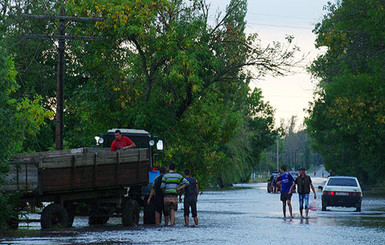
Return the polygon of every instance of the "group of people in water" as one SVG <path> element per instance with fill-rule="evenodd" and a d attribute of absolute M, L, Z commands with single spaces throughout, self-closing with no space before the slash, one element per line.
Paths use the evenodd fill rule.
<path fill-rule="evenodd" d="M 184 189 L 184 210 L 185 226 L 189 226 L 189 212 L 191 211 L 195 226 L 198 225 L 197 209 L 196 205 L 199 191 L 198 182 L 196 178 L 192 177 L 189 169 L 185 169 L 184 173 L 184 177 L 175 171 L 175 163 L 169 164 L 169 171 L 167 174 L 164 166 L 159 167 L 160 175 L 155 178 L 150 195 L 147 201 L 147 205 L 152 205 L 155 209 L 155 221 L 157 225 L 161 224 L 162 213 L 164 216 L 164 222 L 167 227 L 170 221 L 171 226 L 175 226 L 175 212 L 178 206 L 178 196 Z M 314 199 L 317 198 L 316 192 L 311 180 L 310 176 L 306 174 L 306 170 L 303 166 L 299 170 L 299 175 L 296 179 L 291 175 L 286 166 L 282 165 L 280 169 L 280 174 L 277 175 L 274 182 L 281 183 L 281 188 L 280 199 L 282 202 L 283 215 L 286 219 L 286 206 L 288 207 L 290 218 L 294 218 L 292 210 L 291 199 L 293 190 L 296 188 L 299 196 L 299 209 L 301 218 L 309 218 L 309 201 L 310 189 L 314 194 Z M 131 141 L 128 137 L 122 135 L 118 129 L 115 133 L 115 139 L 111 146 L 111 152 L 120 149 L 125 149 L 135 147 L 135 143 Z M 302 214 L 305 208 L 305 216 Z"/>
<path fill-rule="evenodd" d="M 306 174 L 306 170 L 303 166 L 299 170 L 299 175 L 295 180 L 294 178 L 287 169 L 286 166 L 281 166 L 280 170 L 280 174 L 278 174 L 276 178 L 276 182 L 280 181 L 282 186 L 281 191 L 280 200 L 282 201 L 283 215 L 286 219 L 286 207 L 287 205 L 289 210 L 290 218 L 294 218 L 292 210 L 291 199 L 293 190 L 297 185 L 297 191 L 299 198 L 299 209 L 301 218 L 309 218 L 309 208 L 310 210 L 309 201 L 310 189 L 313 191 L 315 200 L 317 197 L 316 192 L 314 187 L 310 176 Z M 303 216 L 303 209 L 305 209 L 305 216 Z"/>
<path fill-rule="evenodd" d="M 178 207 L 178 196 L 181 200 L 181 194 L 184 190 L 184 214 L 185 226 L 189 226 L 189 214 L 191 208 L 191 211 L 195 226 L 198 226 L 197 207 L 197 201 L 199 190 L 198 182 L 196 178 L 192 177 L 189 169 L 184 169 L 184 176 L 176 172 L 175 171 L 175 164 L 171 163 L 169 166 L 169 172 L 166 173 L 166 169 L 165 166 L 160 166 L 159 169 L 160 174 L 154 179 L 151 192 L 146 204 L 153 206 L 155 210 L 155 223 L 160 226 L 162 214 L 164 215 L 164 222 L 165 226 L 168 226 L 170 221 L 171 226 L 175 226 L 175 212 Z M 127 137 L 122 135 L 120 130 L 115 130 L 115 139 L 112 143 L 110 151 L 123 150 L 130 148 L 136 147 L 135 143 Z"/>
<path fill-rule="evenodd" d="M 184 191 L 184 203 L 183 201 L 185 226 L 189 226 L 189 214 L 191 209 L 192 216 L 194 221 L 194 226 L 198 226 L 197 207 L 197 202 L 199 190 L 198 182 L 196 178 L 192 177 L 189 169 L 184 169 L 184 177 L 175 171 L 175 164 L 171 163 L 169 166 L 169 172 L 165 173 L 165 166 L 160 166 L 160 175 L 155 178 L 151 192 L 147 202 L 148 205 L 153 205 L 155 208 L 155 220 L 157 225 L 161 225 L 161 216 L 164 215 L 164 222 L 165 226 L 168 226 L 170 220 L 171 226 L 175 226 L 175 212 L 178 207 L 178 195 L 181 200 L 180 194 Z"/>

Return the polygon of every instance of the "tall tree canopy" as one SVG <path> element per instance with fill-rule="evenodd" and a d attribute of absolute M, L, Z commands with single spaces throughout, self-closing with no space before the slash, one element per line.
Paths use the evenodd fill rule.
<path fill-rule="evenodd" d="M 385 171 L 385 109 L 385 83 L 384 79 L 385 51 L 385 1 L 373 0 L 358 1 L 350 0 L 344 0 L 336 4 L 329 3 L 328 7 L 329 13 L 325 16 L 323 21 L 317 25 L 314 31 L 317 35 L 316 47 L 324 46 L 328 48 L 326 53 L 315 60 L 310 69 L 313 74 L 321 79 L 316 96 L 309 110 L 309 116 L 306 122 L 310 134 L 315 140 L 315 147 L 322 154 L 326 167 L 331 169 L 340 174 L 348 174 L 359 176 L 363 182 L 377 182 L 376 173 Z"/>
<path fill-rule="evenodd" d="M 0 134 L 2 139 L 0 142 L 0 187 L 4 182 L 4 178 L 9 169 L 8 161 L 13 154 L 22 150 L 24 141 L 29 137 L 37 134 L 46 117 L 51 117 L 54 115 L 42 107 L 41 103 L 41 97 L 37 96 L 32 100 L 25 98 L 21 99 L 13 97 L 19 87 L 15 78 L 17 74 L 12 58 L 5 55 L 6 52 L 2 52 L 0 54 Z M 0 228 L 5 227 L 6 222 L 10 215 L 16 215 L 12 207 L 14 199 L 12 195 L 0 192 Z M 0 40 L 0 49 L 4 51 L 6 50 L 1 39 Z"/>
<path fill-rule="evenodd" d="M 67 21 L 67 33 L 73 36 L 101 36 L 103 41 L 68 41 L 66 53 L 64 143 L 65 147 L 79 147 L 92 144 L 94 135 L 115 127 L 143 128 L 165 140 L 166 146 L 164 157 L 165 162 L 175 161 L 180 169 L 188 167 L 204 184 L 218 178 L 223 185 L 248 179 L 253 168 L 258 162 L 260 151 L 272 143 L 275 133 L 273 129 L 273 109 L 264 101 L 259 88 L 251 92 L 248 85 L 252 78 L 258 78 L 267 74 L 282 75 L 295 63 L 294 55 L 298 50 L 289 37 L 286 44 L 278 43 L 263 47 L 256 34 L 247 35 L 245 31 L 247 6 L 247 0 L 231 0 L 223 15 L 218 15 L 217 21 L 211 25 L 209 7 L 204 0 L 150 0 L 146 1 L 118 0 L 72 0 L 63 5 L 68 16 L 100 17 L 104 20 L 95 23 Z M 16 69 L 24 74 L 16 77 L 24 82 L 20 91 L 20 96 L 35 90 L 46 99 L 46 108 L 53 109 L 56 79 L 51 76 L 55 57 L 55 42 L 40 40 L 26 40 L 15 42 L 15 37 L 21 32 L 55 34 L 55 21 L 24 19 L 18 22 L 13 16 L 20 14 L 18 8 L 11 9 L 7 19 L 14 25 L 6 30 L 7 40 L 12 43 L 10 53 L 15 56 Z M 59 13 L 60 1 L 14 1 L 25 9 L 31 9 L 36 14 Z M 254 67 L 257 72 L 251 75 L 247 67 Z M 35 71 L 44 73 L 43 77 L 36 76 Z M 31 64 L 37 65 L 33 71 L 29 69 Z M 44 83 L 34 83 L 41 78 Z"/>

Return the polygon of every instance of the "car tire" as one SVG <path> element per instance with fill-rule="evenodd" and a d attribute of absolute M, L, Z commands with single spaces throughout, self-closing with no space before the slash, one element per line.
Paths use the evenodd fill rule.
<path fill-rule="evenodd" d="M 361 212 L 361 203 L 357 203 L 356 206 L 356 212 Z"/>

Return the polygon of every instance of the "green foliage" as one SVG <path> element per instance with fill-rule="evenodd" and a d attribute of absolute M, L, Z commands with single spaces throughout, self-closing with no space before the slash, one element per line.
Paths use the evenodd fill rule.
<path fill-rule="evenodd" d="M 0 174 L 4 174 L 7 170 L 7 161 L 11 155 L 13 151 L 13 149 L 16 145 L 13 140 L 8 141 L 8 139 L 13 139 L 18 135 L 14 132 L 15 128 L 13 121 L 14 115 L 13 105 L 14 101 L 10 98 L 10 94 L 16 91 L 17 87 L 18 87 L 15 80 L 16 71 L 15 71 L 12 60 L 0 54 L 0 117 L 2 124 L 0 127 L 0 134 L 2 135 L 3 139 L 7 139 L 0 142 Z"/>
<path fill-rule="evenodd" d="M 19 86 L 16 81 L 17 72 L 16 72 L 13 59 L 4 55 L 4 53 L 0 53 L 0 132 L 3 140 L 0 141 L 0 185 L 4 185 L 4 177 L 9 169 L 8 161 L 14 153 L 22 150 L 25 139 L 38 133 L 41 125 L 45 124 L 45 118 L 51 117 L 54 115 L 46 110 L 39 104 L 42 98 L 38 95 L 33 101 L 27 98 L 21 99 L 13 98 L 13 95 L 16 93 Z M 0 227 L 4 227 L 5 222 L 8 218 L 7 214 L 11 214 L 14 200 L 13 196 L 6 193 L 0 193 Z M 0 40 L 0 46 L 1 50 L 6 50 L 3 46 L 2 40 Z"/>
<path fill-rule="evenodd" d="M 92 22 L 72 21 L 67 22 L 67 35 L 104 37 L 102 41 L 66 41 L 66 50 L 64 145 L 67 149 L 94 144 L 93 136 L 104 132 L 111 127 L 142 128 L 164 139 L 166 148 L 163 161 L 176 163 L 179 170 L 189 167 L 202 184 L 209 184 L 214 179 L 219 179 L 222 186 L 236 182 L 247 181 L 253 168 L 257 165 L 261 151 L 272 143 L 277 132 L 273 131 L 273 110 L 268 104 L 263 102 L 260 90 L 250 91 L 249 84 L 252 77 L 258 78 L 267 74 L 282 75 L 295 64 L 294 55 L 298 50 L 289 37 L 287 44 L 275 43 L 264 48 L 256 34 L 246 35 L 244 19 L 247 11 L 247 0 L 231 0 L 223 16 L 219 16 L 217 23 L 212 27 L 208 21 L 208 6 L 201 0 L 184 1 L 150 0 L 146 1 L 88 0 L 65 2 L 66 15 L 84 17 L 102 17 L 103 21 Z M 12 18 L 5 18 L 17 28 L 6 28 L 6 37 L 18 71 L 17 82 L 23 85 L 14 98 L 29 98 L 32 102 L 36 94 L 40 95 L 46 109 L 51 111 L 55 104 L 55 93 L 56 53 L 54 44 L 43 40 L 29 40 L 15 41 L 19 31 L 55 35 L 57 22 L 49 20 L 23 19 L 19 22 L 12 22 Z M 45 128 L 24 140 L 23 150 L 48 149 L 54 121 L 46 120 L 38 126 Z M 19 1 L 35 14 L 59 13 L 59 1 Z M 29 130 L 36 127 L 40 121 L 24 127 Z M 44 118 L 43 110 L 38 118 Z M 34 145 L 26 148 L 26 142 Z M 21 13 L 10 11 L 16 16 Z"/>
<path fill-rule="evenodd" d="M 11 221 L 15 220 L 18 215 L 14 208 L 17 204 L 19 199 L 19 194 L 15 193 L 6 193 L 0 192 L 0 230 L 5 230 L 9 227 L 8 222 Z"/>
<path fill-rule="evenodd" d="M 14 69 L 12 60 L 3 56 L 3 54 L 0 54 L 0 120 L 2 125 L 0 127 L 0 133 L 3 139 L 8 139 L 0 141 L 0 185 L 4 184 L 4 176 L 9 170 L 8 160 L 13 152 L 13 146 L 15 145 L 11 139 L 17 135 L 13 132 L 14 126 L 12 121 L 13 113 L 12 109 L 9 105 L 9 94 L 17 89 L 17 85 L 14 78 L 16 73 Z M 0 210 L 5 213 L 0 213 L 0 229 L 7 227 L 6 223 L 8 215 L 11 213 L 11 206 L 9 202 L 7 197 L 0 193 Z"/>
<path fill-rule="evenodd" d="M 27 35 L 43 34 L 43 36 L 56 35 L 57 26 L 55 22 L 41 19 L 23 17 L 21 13 L 28 13 L 40 15 L 48 13 L 51 15 L 58 11 L 59 1 L 32 1 L 34 2 L 20 0 L 14 1 L 4 0 L 0 0 L 0 6 L 2 7 L 1 26 L 2 45 L 7 48 L 2 50 L 5 54 L 13 59 L 14 65 L 17 72 L 16 78 L 16 82 L 19 86 L 15 93 L 12 94 L 12 98 L 16 99 L 16 104 L 23 100 L 24 105 L 18 108 L 28 112 L 27 108 L 29 105 L 31 110 L 38 112 L 36 116 L 40 115 L 45 118 L 44 123 L 38 122 L 39 126 L 44 128 L 41 131 L 31 132 L 34 122 L 23 119 L 24 127 L 22 135 L 18 137 L 23 143 L 18 144 L 17 151 L 42 151 L 50 149 L 53 145 L 52 135 L 55 134 L 52 125 L 52 119 L 54 112 L 56 88 L 56 75 L 57 55 L 55 43 L 51 40 L 46 38 L 35 39 L 27 38 Z M 39 108 L 33 108 L 36 103 L 42 105 L 47 111 L 51 111 L 49 115 L 43 116 Z M 35 117 L 33 120 L 40 120 Z"/>
<path fill-rule="evenodd" d="M 357 176 L 365 183 L 377 183 L 376 173 L 385 171 L 385 155 L 384 151 L 385 125 L 384 115 L 385 109 L 385 85 L 384 81 L 385 49 L 383 38 L 385 33 L 383 27 L 385 23 L 385 3 L 377 0 L 357 1 L 345 0 L 339 5 L 329 5 L 329 13 L 321 23 L 317 25 L 315 31 L 317 35 L 317 46 L 327 46 L 328 50 L 325 55 L 320 56 L 312 65 L 310 69 L 312 73 L 322 79 L 314 102 L 309 109 L 309 117 L 306 121 L 309 133 L 315 141 L 314 147 L 322 154 L 327 168 L 332 169 L 338 174 L 349 174 Z"/>
<path fill-rule="evenodd" d="M 302 126 L 298 127 L 296 119 L 294 115 L 287 123 L 283 121 L 279 131 L 283 132 L 278 140 L 279 162 L 279 166 L 286 165 L 290 170 L 294 169 L 296 172 L 300 167 L 304 167 L 307 169 L 323 164 L 323 160 L 319 153 L 316 152 L 311 149 L 312 140 L 309 136 L 308 132 Z M 264 171 L 268 171 L 272 172 L 277 170 L 277 143 L 275 138 L 273 144 L 268 147 L 263 153 L 260 160 L 260 169 Z"/>
<path fill-rule="evenodd" d="M 252 77 L 242 69 L 251 65 L 258 69 L 257 76 L 263 76 L 269 72 L 275 75 L 282 74 L 293 62 L 293 55 L 297 47 L 288 48 L 278 43 L 266 49 L 262 48 L 256 34 L 248 36 L 244 33 L 246 9 L 246 1 L 231 1 L 224 18 L 211 28 L 207 22 L 207 6 L 200 1 L 192 1 L 190 5 L 179 1 L 118 1 L 107 4 L 102 1 L 75 1 L 67 6 L 68 13 L 89 16 L 93 14 L 103 16 L 104 20 L 93 25 L 77 25 L 76 33 L 95 33 L 106 38 L 106 41 L 99 41 L 90 43 L 76 42 L 71 43 L 71 50 L 77 58 L 75 63 L 69 65 L 75 74 L 83 74 L 69 78 L 74 81 L 71 99 L 67 101 L 67 136 L 69 147 L 82 146 L 89 135 L 102 132 L 108 128 L 117 127 L 143 128 L 163 138 L 166 144 L 165 162 L 175 161 L 180 169 L 189 167 L 202 183 L 207 184 L 214 177 L 219 177 L 224 185 L 247 180 L 263 148 L 271 142 L 273 127 L 272 110 L 269 105 L 263 103 L 260 91 L 249 94 L 248 83 Z M 234 166 L 237 171 L 234 175 Z"/>

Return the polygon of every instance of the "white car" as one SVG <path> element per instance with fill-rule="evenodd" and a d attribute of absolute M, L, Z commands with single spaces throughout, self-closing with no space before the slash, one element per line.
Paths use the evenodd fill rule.
<path fill-rule="evenodd" d="M 323 191 L 322 196 L 322 211 L 326 211 L 326 207 L 328 206 L 351 207 L 355 207 L 357 212 L 361 212 L 361 207 L 362 197 L 363 197 L 361 188 L 359 182 L 356 177 L 348 176 L 330 176 L 327 180 L 322 190 Z"/>

